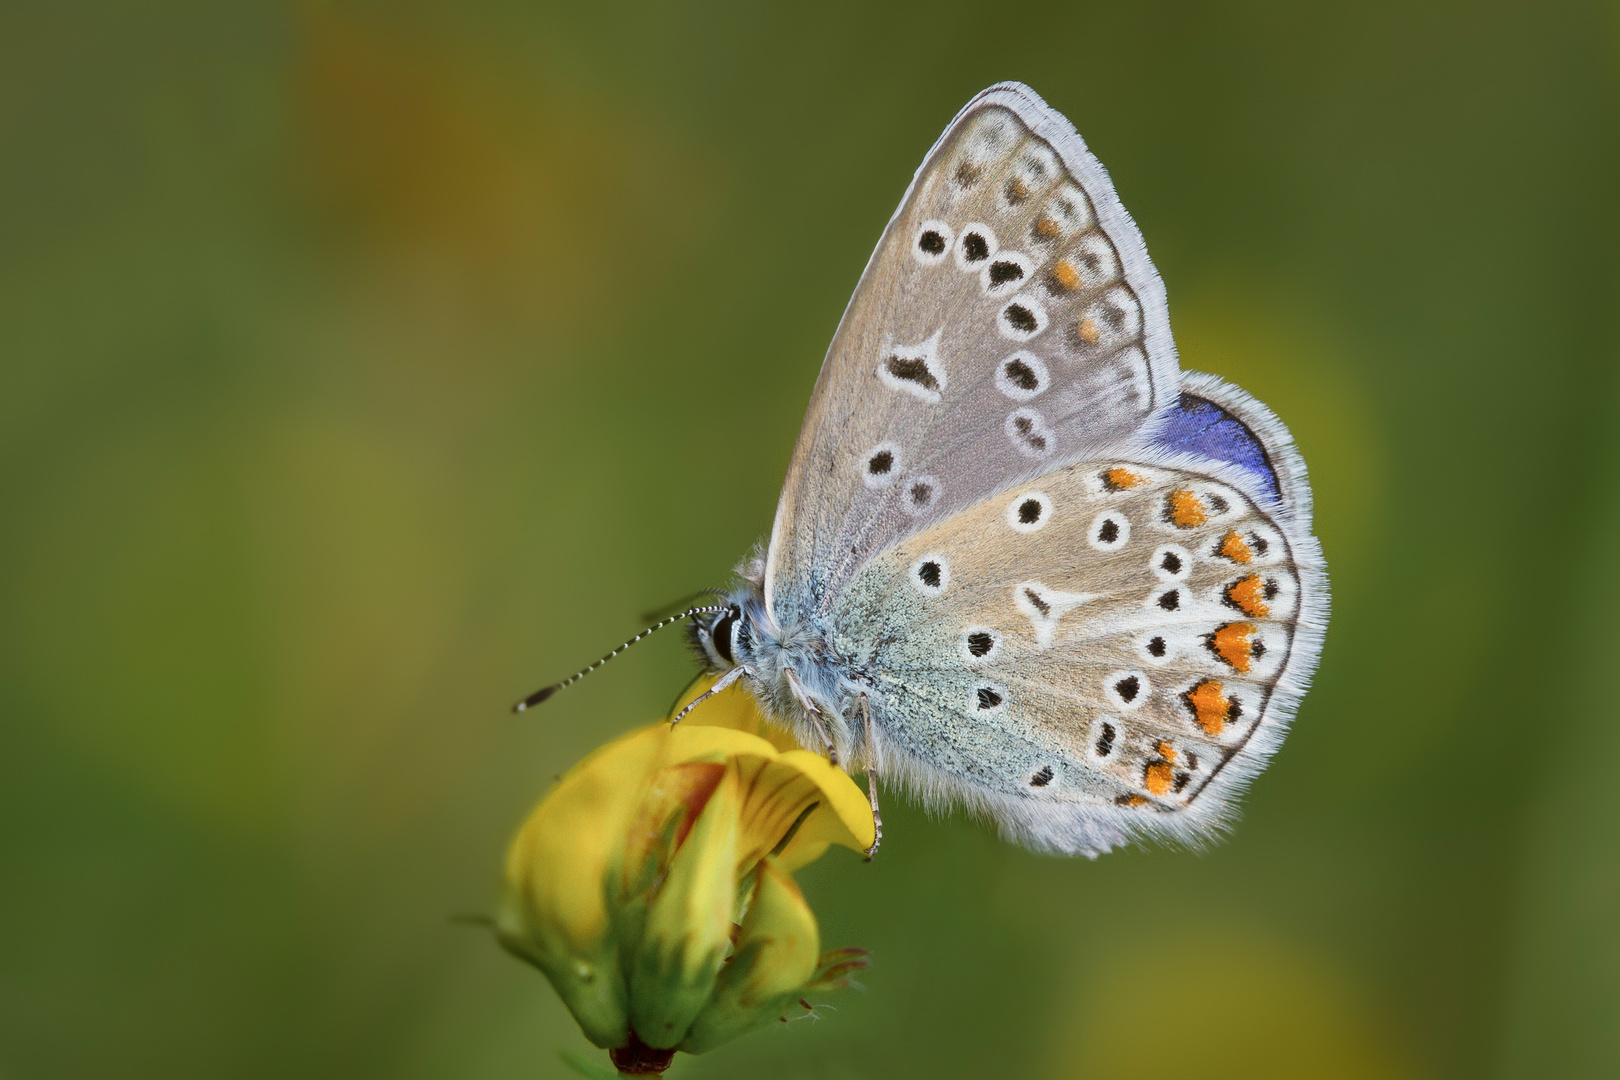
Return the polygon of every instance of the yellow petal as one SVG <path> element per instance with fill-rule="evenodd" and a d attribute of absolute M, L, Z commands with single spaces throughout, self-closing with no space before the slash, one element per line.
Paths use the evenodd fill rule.
<path fill-rule="evenodd" d="M 783 1014 L 784 1008 L 797 1001 L 817 969 L 820 944 L 817 922 L 793 879 L 770 858 L 761 862 L 751 905 L 739 931 L 735 954 L 720 973 L 713 994 L 679 1048 L 691 1053 L 705 1052 Z"/>
<path fill-rule="evenodd" d="M 497 938 L 505 948 L 542 968 L 591 1041 L 605 1047 L 622 1044 L 627 1026 L 627 1002 L 602 884 L 607 867 L 619 857 L 628 823 L 650 770 L 657 762 L 668 738 L 656 727 L 641 730 L 599 749 L 571 770 L 526 821 L 508 851 L 504 892 L 497 917 Z"/>
<path fill-rule="evenodd" d="M 780 750 L 798 749 L 798 744 L 788 732 L 768 722 L 761 713 L 753 696 L 739 683 L 734 683 L 697 707 L 681 721 L 681 725 L 724 727 L 759 735 Z M 687 689 L 677 702 L 671 716 L 675 715 L 700 694 L 706 691 L 716 680 L 715 676 L 705 675 Z"/>
<path fill-rule="evenodd" d="M 735 775 L 728 769 L 672 859 L 668 871 L 647 912 L 645 927 L 630 966 L 631 1022 L 640 1039 L 653 1048 L 670 1048 L 681 1041 L 712 991 L 715 979 L 728 951 L 736 904 L 736 854 L 739 802 Z"/>
<path fill-rule="evenodd" d="M 795 749 L 766 760 L 738 757 L 738 767 L 744 778 L 743 834 L 739 853 L 745 861 L 756 850 L 760 857 L 773 851 L 802 812 L 814 802 L 816 809 L 805 818 L 778 857 L 784 868 L 790 871 L 816 860 L 834 843 L 863 853 L 874 840 L 874 824 L 868 798 L 849 776 L 818 754 Z"/>
<path fill-rule="evenodd" d="M 864 853 L 876 839 L 869 799 L 847 775 L 820 755 L 801 749 L 791 735 L 764 720 L 752 695 L 739 682 L 715 695 L 690 713 L 676 728 L 722 728 L 756 735 L 780 751 L 779 760 L 816 789 L 814 800 L 822 804 L 801 826 L 787 848 L 779 854 L 782 864 L 791 871 L 816 860 L 834 843 Z M 778 816 L 761 821 L 761 836 L 742 838 L 742 850 L 769 852 L 781 838 L 780 832 L 760 849 L 770 828 L 778 824 Z M 713 677 L 706 677 L 692 686 L 676 705 L 675 713 L 714 683 Z M 741 757 L 751 753 L 744 742 L 716 743 L 713 747 Z M 766 778 L 768 787 L 781 781 L 778 769 Z M 791 825 L 798 813 L 796 809 L 783 826 Z M 745 806 L 745 818 L 758 808 Z"/>
<path fill-rule="evenodd" d="M 799 748 L 782 752 L 761 737 L 730 728 L 699 726 L 688 729 L 684 721 L 672 730 L 665 760 L 673 762 L 725 758 L 732 762 L 741 782 L 743 832 L 739 839 L 739 874 L 747 873 L 757 859 L 773 851 L 806 807 L 818 804 L 780 854 L 784 866 L 790 871 L 814 861 L 833 843 L 861 852 L 869 848 L 876 834 L 868 797 L 848 775 L 821 756 Z"/>
<path fill-rule="evenodd" d="M 723 756 L 713 754 L 712 759 L 682 762 L 659 769 L 649 777 L 639 805 L 629 821 L 622 852 L 618 855 L 619 871 L 608 884 L 616 891 L 610 894 L 610 905 L 638 892 L 647 892 L 668 870 L 668 861 L 684 842 L 730 768 Z"/>

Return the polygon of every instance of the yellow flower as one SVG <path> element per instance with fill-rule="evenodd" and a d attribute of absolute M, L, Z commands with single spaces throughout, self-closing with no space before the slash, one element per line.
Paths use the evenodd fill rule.
<path fill-rule="evenodd" d="M 861 853 L 873 842 L 873 821 L 866 796 L 845 773 L 765 725 L 747 694 L 734 687 L 712 697 L 674 728 L 665 721 L 638 729 L 597 750 L 569 772 L 523 824 L 507 855 L 504 895 L 496 923 L 500 944 L 543 970 L 592 1043 L 611 1050 L 622 1070 L 661 1071 L 675 1050 L 702 1053 L 768 1021 L 786 1017 L 808 992 L 843 985 L 867 960 L 859 949 L 821 954 L 816 920 L 790 874 L 837 844 Z"/>

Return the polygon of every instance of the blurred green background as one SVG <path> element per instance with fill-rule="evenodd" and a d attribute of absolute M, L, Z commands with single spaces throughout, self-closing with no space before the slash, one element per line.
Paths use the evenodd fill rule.
<path fill-rule="evenodd" d="M 1612 3 L 710 5 L 463 3 L 5 5 L 0 11 L 0 994 L 0 1077 L 370 1076 L 492 1078 L 563 1076 L 556 1050 L 587 1047 L 542 978 L 448 916 L 490 910 L 504 842 L 551 780 L 592 746 L 661 712 L 692 668 L 672 633 L 522 720 L 505 706 L 636 631 L 641 612 L 724 576 L 769 525 L 788 454 L 821 357 L 863 263 L 922 155 L 968 96 L 998 78 L 1024 79 L 1074 121 L 1112 172 L 1166 279 L 1184 364 L 1239 381 L 1291 424 L 1312 469 L 1336 609 L 1317 686 L 1231 840 L 1202 853 L 1130 850 L 1093 862 L 1040 858 L 889 799 L 883 856 L 871 867 L 837 851 L 801 876 L 830 946 L 864 944 L 876 954 L 866 994 L 839 994 L 827 1019 L 764 1032 L 679 1068 L 691 1077 L 1590 1077 L 1620 1075 L 1619 569 L 1620 8 Z"/>

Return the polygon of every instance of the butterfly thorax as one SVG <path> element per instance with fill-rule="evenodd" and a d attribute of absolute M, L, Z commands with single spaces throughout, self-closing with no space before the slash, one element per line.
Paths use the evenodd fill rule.
<path fill-rule="evenodd" d="M 741 668 L 740 678 L 770 720 L 791 733 L 804 747 L 824 751 L 830 737 L 842 760 L 848 761 L 861 733 L 857 704 L 860 688 L 845 675 L 851 666 L 831 651 L 825 631 L 805 621 L 780 624 L 769 615 L 761 587 L 749 581 L 727 595 L 728 610 L 695 626 L 697 643 L 710 667 L 722 674 Z"/>

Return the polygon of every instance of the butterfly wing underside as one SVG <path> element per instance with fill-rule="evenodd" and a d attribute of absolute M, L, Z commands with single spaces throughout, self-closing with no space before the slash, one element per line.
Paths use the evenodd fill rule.
<path fill-rule="evenodd" d="M 1316 545 L 1299 517 L 1256 492 L 1240 473 L 1216 464 L 1164 464 L 1186 458 L 1160 453 L 1155 465 L 1113 458 L 1079 463 L 1033 480 L 908 538 L 863 566 L 841 599 L 834 642 L 871 683 L 881 705 L 885 768 L 937 803 L 958 800 L 993 815 L 1012 837 L 1040 849 L 1097 854 L 1136 836 L 1195 842 L 1222 826 L 1238 790 L 1261 769 L 1281 739 L 1320 648 L 1326 589 Z"/>
<path fill-rule="evenodd" d="M 768 610 L 782 626 L 818 619 L 866 560 L 887 546 L 1026 478 L 1116 445 L 1176 398 L 1180 381 L 1159 278 L 1106 173 L 1067 121 L 1021 84 L 1002 84 L 979 95 L 963 109 L 928 155 L 867 266 L 824 362 L 784 486 L 766 560 L 765 591 Z"/>

